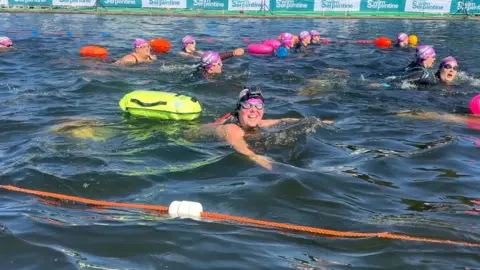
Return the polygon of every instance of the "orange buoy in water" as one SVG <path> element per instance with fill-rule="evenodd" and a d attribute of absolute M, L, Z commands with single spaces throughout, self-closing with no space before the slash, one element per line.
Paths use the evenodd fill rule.
<path fill-rule="evenodd" d="M 100 46 L 90 45 L 89 46 L 85 46 L 81 48 L 79 52 L 81 56 L 97 57 L 102 58 L 107 56 L 108 55 L 108 51 L 107 49 Z"/>
<path fill-rule="evenodd" d="M 164 53 L 168 52 L 171 48 L 171 43 L 167 40 L 161 38 L 157 38 L 150 41 L 149 44 L 154 52 L 157 53 Z"/>
<path fill-rule="evenodd" d="M 381 38 L 377 38 L 374 43 L 375 43 L 376 46 L 382 48 L 386 48 L 391 47 L 392 43 L 392 42 L 389 38 L 383 37 L 379 37 Z"/>

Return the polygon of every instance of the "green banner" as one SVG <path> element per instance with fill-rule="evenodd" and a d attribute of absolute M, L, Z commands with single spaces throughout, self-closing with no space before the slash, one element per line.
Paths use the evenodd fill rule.
<path fill-rule="evenodd" d="M 451 8 L 450 12 L 453 13 L 461 14 L 470 13 L 468 14 L 475 13 L 480 13 L 480 0 L 453 0 L 451 6 Z"/>
<path fill-rule="evenodd" d="M 405 8 L 405 0 L 361 0 L 360 9 L 360 11 L 367 11 L 371 12 L 373 11 L 394 12 L 403 12 Z"/>
<path fill-rule="evenodd" d="M 228 8 L 228 0 L 187 0 L 187 8 L 194 9 L 217 10 L 227 10 Z"/>
<path fill-rule="evenodd" d="M 107 7 L 116 7 L 141 8 L 142 6 L 142 0 L 99 0 L 99 4 L 104 6 Z"/>
<path fill-rule="evenodd" d="M 271 0 L 271 4 L 270 7 L 272 11 L 313 11 L 314 5 L 314 0 Z"/>
<path fill-rule="evenodd" d="M 48 6 L 52 5 L 52 0 L 8 0 L 9 5 L 22 5 L 39 6 Z"/>

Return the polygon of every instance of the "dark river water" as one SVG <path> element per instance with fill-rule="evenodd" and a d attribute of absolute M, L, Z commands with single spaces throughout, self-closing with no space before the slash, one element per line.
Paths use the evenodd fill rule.
<path fill-rule="evenodd" d="M 0 184 L 85 197 L 90 199 L 169 206 L 172 200 L 199 201 L 206 211 L 336 230 L 366 232 L 391 232 L 413 236 L 479 243 L 480 191 L 479 185 L 480 131 L 462 124 L 439 120 L 423 120 L 396 116 L 396 112 L 414 109 L 444 113 L 466 106 L 471 97 L 480 92 L 480 52 L 479 23 L 466 21 L 350 20 L 273 20 L 120 16 L 1 14 L 0 30 L 21 30 L 25 32 L 4 33 L 12 38 L 18 49 L 0 53 Z M 148 211 L 116 208 L 96 208 L 0 190 L 0 269 L 412 269 L 480 269 L 479 247 L 375 238 L 340 238 L 227 222 L 173 218 Z M 451 55 L 457 58 L 461 68 L 455 85 L 419 89 L 407 84 L 390 88 L 372 88 L 367 84 L 380 81 L 406 66 L 414 57 L 414 50 L 379 49 L 374 46 L 349 43 L 321 45 L 306 55 L 292 55 L 283 59 L 248 55 L 225 60 L 223 74 L 211 82 L 193 75 L 195 62 L 172 53 L 159 55 L 156 63 L 127 68 L 114 67 L 106 61 L 79 58 L 78 51 L 84 45 L 95 44 L 107 47 L 113 60 L 129 53 L 134 39 L 162 37 L 172 41 L 172 52 L 179 51 L 181 35 L 192 34 L 198 38 L 197 49 L 223 51 L 246 46 L 242 39 L 263 40 L 287 31 L 294 33 L 317 28 L 324 37 L 337 41 L 352 41 L 386 36 L 392 38 L 400 31 L 418 35 L 421 44 L 433 45 L 437 52 L 436 68 L 442 58 Z M 243 85 L 260 85 L 266 98 L 265 118 L 313 117 L 336 120 L 334 125 L 314 128 L 309 121 L 268 132 L 253 148 L 274 160 L 273 169 L 269 171 L 251 162 L 222 142 L 210 137 L 191 139 L 186 131 L 214 120 L 232 110 Z M 138 89 L 176 92 L 197 97 L 204 108 L 201 118 L 191 122 L 166 122 L 130 117 L 122 114 L 118 102 L 125 94 Z M 88 125 L 53 133 L 59 125 L 79 120 Z M 205 41 L 209 37 L 224 40 L 216 42 Z M 71 31 L 75 37 L 66 37 L 65 31 Z M 33 37 L 31 30 L 41 33 Z"/>

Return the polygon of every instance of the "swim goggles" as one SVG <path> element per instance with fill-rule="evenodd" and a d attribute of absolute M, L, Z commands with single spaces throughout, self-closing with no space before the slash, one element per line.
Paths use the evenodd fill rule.
<path fill-rule="evenodd" d="M 459 67 L 460 66 L 453 66 L 449 64 L 445 64 L 443 67 L 443 68 L 448 69 L 454 69 L 452 70 L 457 71 Z"/>
<path fill-rule="evenodd" d="M 245 102 L 241 102 L 240 104 L 242 108 L 247 110 L 253 108 L 251 107 L 255 107 L 258 110 L 263 110 L 264 106 L 264 103 L 253 103 Z"/>

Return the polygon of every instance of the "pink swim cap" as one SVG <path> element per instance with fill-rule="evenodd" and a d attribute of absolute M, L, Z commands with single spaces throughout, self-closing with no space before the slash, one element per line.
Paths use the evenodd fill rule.
<path fill-rule="evenodd" d="M 408 35 L 405 33 L 401 33 L 397 34 L 397 42 L 399 43 L 403 42 L 408 41 Z"/>
<path fill-rule="evenodd" d="M 293 46 L 294 38 L 292 34 L 290 33 L 283 33 L 282 38 L 281 36 L 281 40 L 282 44 L 283 44 L 290 47 Z"/>
<path fill-rule="evenodd" d="M 148 45 L 148 42 L 146 40 L 142 39 L 136 39 L 134 43 L 134 49 L 142 46 L 146 44 Z"/>
<path fill-rule="evenodd" d="M 442 67 L 446 65 L 448 63 L 454 63 L 458 65 L 458 64 L 457 60 L 453 57 L 451 56 L 447 56 L 449 57 L 444 58 L 440 64 L 440 67 Z"/>
<path fill-rule="evenodd" d="M 426 60 L 431 57 L 435 57 L 436 54 L 434 49 L 430 46 L 426 45 L 418 45 L 416 49 L 416 56 L 417 60 L 422 60 L 422 61 Z"/>
<path fill-rule="evenodd" d="M 319 36 L 320 38 L 320 33 L 316 30 L 312 30 L 311 29 L 310 34 L 312 37 Z"/>
<path fill-rule="evenodd" d="M 308 39 L 306 38 L 311 37 L 310 33 L 307 31 L 302 31 L 299 35 L 299 39 L 301 40 Z"/>
<path fill-rule="evenodd" d="M 480 114 L 480 94 L 471 99 L 470 104 L 470 108 L 473 114 L 477 115 Z"/>
<path fill-rule="evenodd" d="M 195 42 L 195 38 L 192 36 L 188 35 L 186 36 L 182 39 L 183 47 L 185 47 L 189 44 L 193 42 Z"/>
<path fill-rule="evenodd" d="M 221 59 L 220 55 L 218 53 L 211 51 L 207 51 L 203 53 L 201 60 L 201 66 L 206 69 L 209 69 L 219 62 Z"/>
<path fill-rule="evenodd" d="M 13 46 L 13 43 L 11 39 L 5 36 L 1 36 L 0 39 L 0 47 L 8 47 Z"/>

